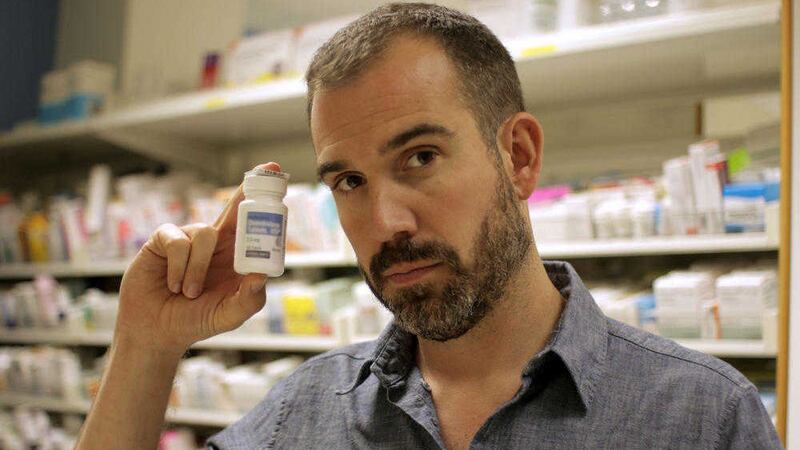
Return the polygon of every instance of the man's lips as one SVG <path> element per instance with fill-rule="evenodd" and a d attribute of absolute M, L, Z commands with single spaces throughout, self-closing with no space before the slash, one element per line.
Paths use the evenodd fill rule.
<path fill-rule="evenodd" d="M 383 276 L 395 284 L 406 284 L 413 283 L 431 272 L 442 264 L 438 262 L 433 263 L 412 264 L 406 263 L 393 266 L 383 274 Z"/>

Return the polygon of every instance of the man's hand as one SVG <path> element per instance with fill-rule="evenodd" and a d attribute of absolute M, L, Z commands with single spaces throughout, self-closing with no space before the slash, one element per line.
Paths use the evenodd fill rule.
<path fill-rule="evenodd" d="M 238 205 L 244 198 L 241 184 L 213 225 L 197 224 L 180 227 L 170 224 L 160 226 L 139 252 L 125 273 L 121 284 L 119 313 L 116 326 L 116 337 L 154 351 L 182 354 L 195 342 L 238 327 L 264 306 L 266 276 L 259 274 L 240 275 L 233 271 L 234 248 Z M 280 172 L 278 163 L 268 163 L 259 167 Z"/>
<path fill-rule="evenodd" d="M 174 378 L 181 356 L 195 342 L 237 327 L 264 306 L 266 276 L 258 274 L 242 276 L 234 272 L 233 263 L 238 206 L 243 197 L 241 185 L 213 226 L 193 225 L 179 228 L 173 225 L 164 225 L 154 233 L 125 272 L 120 290 L 120 303 L 114 339 L 108 353 L 109 359 L 98 394 L 88 415 L 76 447 L 81 450 L 156 448 Z M 281 167 L 274 162 L 259 167 L 279 171 Z"/>

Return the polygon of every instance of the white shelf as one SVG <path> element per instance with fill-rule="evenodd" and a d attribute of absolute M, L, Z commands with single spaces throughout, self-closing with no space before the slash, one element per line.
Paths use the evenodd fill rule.
<path fill-rule="evenodd" d="M 199 342 L 192 347 L 196 349 L 212 349 L 295 352 L 324 352 L 351 343 L 363 342 L 374 339 L 374 336 L 356 336 L 349 342 L 343 342 L 333 337 L 315 336 L 264 335 L 258 336 L 239 334 L 234 332 L 218 336 Z M 84 346 L 106 346 L 111 343 L 112 333 L 107 331 L 77 333 L 58 330 L 1 330 L 0 335 L 0 344 L 38 344 Z M 722 357 L 775 357 L 776 351 L 767 349 L 762 341 L 746 340 L 698 340 L 677 340 L 679 344 L 702 352 Z"/>
<path fill-rule="evenodd" d="M 545 242 L 537 245 L 540 255 L 544 258 L 577 258 L 623 256 L 656 255 L 689 254 L 721 253 L 768 251 L 777 250 L 779 244 L 762 233 L 744 233 L 740 234 L 656 237 L 641 239 L 594 240 L 574 242 Z"/>
<path fill-rule="evenodd" d="M 775 357 L 775 351 L 766 351 L 761 341 L 739 340 L 679 340 L 678 343 L 692 349 L 722 357 L 770 358 Z M 1 392 L 0 397 L 0 405 L 9 407 L 18 406 L 26 406 L 54 412 L 81 414 L 85 414 L 89 411 L 91 404 L 88 400 L 68 401 L 60 399 L 6 392 Z M 221 427 L 226 427 L 242 417 L 243 413 L 232 411 L 213 411 L 185 408 L 175 408 L 171 407 L 167 409 L 166 420 L 171 423 L 193 425 Z"/>
<path fill-rule="evenodd" d="M 49 263 L 24 263 L 0 264 L 0 279 L 12 279 L 31 278 L 39 274 L 49 274 L 56 277 L 118 276 L 123 274 L 131 260 L 124 261 L 93 261 L 82 263 L 59 262 Z M 286 267 L 291 268 L 338 267 L 355 265 L 355 258 L 343 252 L 310 252 L 308 253 L 289 253 L 286 257 Z"/>
<path fill-rule="evenodd" d="M 7 392 L 2 392 L 0 395 L 0 405 L 7 406 L 27 406 L 55 412 L 85 414 L 89 410 L 91 403 L 87 400 L 69 401 L 58 398 L 46 397 L 15 393 Z"/>
<path fill-rule="evenodd" d="M 6 392 L 2 392 L 0 396 L 0 405 L 9 407 L 18 406 L 26 406 L 54 412 L 82 414 L 87 414 L 91 406 L 91 402 L 87 400 L 71 401 L 53 398 Z M 167 422 L 179 424 L 225 427 L 231 424 L 243 416 L 243 413 L 232 411 L 210 411 L 187 408 L 174 408 L 170 407 L 167 411 L 166 418 Z"/>
<path fill-rule="evenodd" d="M 293 268 L 318 267 L 347 267 L 356 265 L 355 257 L 352 253 L 340 252 L 307 252 L 301 253 L 287 253 L 286 258 L 286 266 Z"/>
<path fill-rule="evenodd" d="M 779 37 L 780 4 L 775 0 L 758 4 L 720 8 L 582 28 L 554 34 L 521 39 L 506 43 L 515 58 L 526 99 L 537 107 L 606 100 L 652 93 L 716 88 L 745 80 L 778 80 L 780 58 Z M 259 85 L 191 93 L 122 109 L 82 122 L 15 131 L 0 137 L 0 149 L 22 149 L 63 148 L 82 139 L 81 145 L 132 142 L 131 137 L 164 137 L 207 150 L 242 143 L 277 139 L 291 135 L 307 135 L 305 103 L 306 87 L 301 79 L 290 79 Z M 180 159 L 168 150 L 148 149 L 149 156 L 162 157 L 166 161 L 192 162 L 191 152 L 186 150 Z M 725 65 L 720 59 L 748 62 L 743 64 Z"/>
<path fill-rule="evenodd" d="M 719 357 L 740 358 L 772 358 L 776 357 L 776 350 L 767 349 L 763 341 L 759 340 L 713 340 L 687 339 L 685 340 L 677 340 L 677 342 L 685 347 Z"/>
<path fill-rule="evenodd" d="M 574 258 L 687 254 L 721 253 L 773 251 L 778 249 L 778 243 L 762 233 L 685 236 L 656 237 L 643 239 L 594 240 L 571 242 L 545 242 L 537 244 L 540 255 L 544 258 Z M 112 276 L 122 275 L 128 265 L 127 261 L 110 261 L 80 264 L 64 263 L 23 264 L 0 264 L 0 279 L 18 279 L 31 278 L 39 274 L 49 274 L 56 277 Z M 336 267 L 354 267 L 356 263 L 355 258 L 344 253 L 334 252 L 316 252 L 304 254 L 287 254 L 286 265 L 290 268 Z"/>
<path fill-rule="evenodd" d="M 168 408 L 166 415 L 167 422 L 178 424 L 209 426 L 224 428 L 240 419 L 245 414 L 240 412 L 230 411 L 211 411 L 188 408 Z"/>
<path fill-rule="evenodd" d="M 594 51 L 664 41 L 686 37 L 694 37 L 768 25 L 777 24 L 780 18 L 780 3 L 773 1 L 764 1 L 754 4 L 692 11 L 654 16 L 640 19 L 578 28 L 550 34 L 522 38 L 511 41 L 506 44 L 515 61 L 519 62 Z"/>
<path fill-rule="evenodd" d="M 324 352 L 346 344 L 333 337 L 325 336 L 256 335 L 250 335 L 233 332 L 216 336 L 207 340 L 196 343 L 192 348 L 199 349 L 215 349 L 292 352 Z M 112 339 L 112 331 L 97 331 L 75 332 L 64 330 L 8 330 L 2 329 L 0 333 L 0 343 L 12 344 L 41 344 L 75 346 L 109 346 Z"/>
<path fill-rule="evenodd" d="M 204 341 L 196 343 L 192 348 L 201 349 L 224 349 L 266 351 L 303 352 L 324 352 L 346 344 L 333 337 L 323 336 L 305 336 L 271 335 L 257 336 L 234 333 L 216 336 Z"/>
<path fill-rule="evenodd" d="M 127 260 L 123 261 L 93 261 L 82 263 L 61 262 L 41 263 L 24 263 L 0 264 L 0 279 L 4 278 L 8 279 L 31 278 L 40 274 L 48 274 L 55 277 L 78 277 L 101 276 L 115 276 L 123 274 L 130 261 Z"/>
<path fill-rule="evenodd" d="M 112 331 L 95 331 L 75 332 L 59 329 L 48 330 L 30 329 L 22 329 L 14 330 L 0 329 L 0 343 L 11 344 L 40 344 L 74 346 L 106 346 L 111 343 Z"/>

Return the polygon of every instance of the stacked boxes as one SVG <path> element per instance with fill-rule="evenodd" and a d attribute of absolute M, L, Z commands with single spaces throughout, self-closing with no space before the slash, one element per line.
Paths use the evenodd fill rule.
<path fill-rule="evenodd" d="M 48 125 L 67 120 L 74 120 L 85 119 L 102 111 L 107 107 L 113 91 L 114 79 L 116 75 L 114 67 L 108 64 L 90 60 L 85 60 L 74 64 L 66 69 L 54 71 L 45 74 L 41 82 L 39 122 Z"/>
<path fill-rule="evenodd" d="M 718 278 L 716 282 L 716 289 L 719 305 L 719 313 L 721 332 L 722 337 L 727 338 L 762 339 L 762 328 L 769 328 L 762 325 L 765 319 L 771 316 L 769 312 L 777 307 L 777 283 L 775 271 L 769 270 L 763 271 L 736 271 Z"/>
<path fill-rule="evenodd" d="M 673 338 L 698 338 L 702 336 L 703 320 L 705 314 L 713 304 L 714 294 L 714 279 L 712 274 L 707 272 L 697 272 L 675 271 L 655 280 L 653 287 L 656 300 L 656 305 L 657 326 L 659 334 Z"/>

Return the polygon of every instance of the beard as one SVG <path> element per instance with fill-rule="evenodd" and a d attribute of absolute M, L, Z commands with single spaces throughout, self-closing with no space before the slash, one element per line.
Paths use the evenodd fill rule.
<path fill-rule="evenodd" d="M 405 237 L 382 244 L 379 252 L 370 260 L 369 278 L 365 270 L 359 267 L 367 284 L 382 304 L 394 314 L 396 325 L 408 332 L 426 339 L 442 342 L 460 337 L 478 324 L 504 296 L 511 279 L 522 265 L 532 245 L 532 233 L 516 203 L 514 187 L 501 171 L 491 208 L 484 217 L 478 231 L 472 240 L 472 264 L 466 265 L 454 248 L 445 242 L 433 241 L 416 243 Z M 423 260 L 436 260 L 449 268 L 452 273 L 444 282 L 422 282 L 405 288 L 401 288 L 390 294 L 386 293 L 386 281 L 382 275 L 386 269 L 397 263 L 411 263 Z"/>

